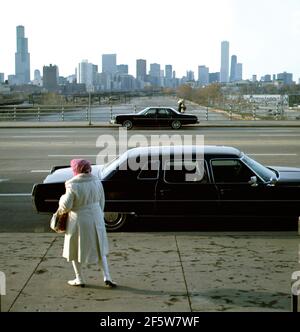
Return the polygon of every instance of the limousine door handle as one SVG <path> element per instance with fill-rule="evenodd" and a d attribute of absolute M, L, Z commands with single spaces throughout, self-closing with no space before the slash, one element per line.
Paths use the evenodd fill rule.
<path fill-rule="evenodd" d="M 220 194 L 223 195 L 227 192 L 229 192 L 233 190 L 231 189 L 220 189 Z"/>
<path fill-rule="evenodd" d="M 172 191 L 169 189 L 162 189 L 164 190 L 160 190 L 160 193 L 162 196 L 167 193 L 170 193 Z"/>

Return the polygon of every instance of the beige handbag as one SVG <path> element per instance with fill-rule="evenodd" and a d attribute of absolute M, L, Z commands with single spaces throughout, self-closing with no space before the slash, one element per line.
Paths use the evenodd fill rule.
<path fill-rule="evenodd" d="M 54 213 L 51 219 L 50 224 L 50 228 L 57 233 L 64 233 L 66 232 L 68 216 L 68 213 L 60 213 L 59 210 L 58 211 Z"/>

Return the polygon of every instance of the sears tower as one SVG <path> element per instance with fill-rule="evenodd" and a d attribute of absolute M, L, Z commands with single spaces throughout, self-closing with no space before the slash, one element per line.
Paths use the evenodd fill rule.
<path fill-rule="evenodd" d="M 25 36 L 25 31 L 24 26 L 17 26 L 16 30 L 17 32 L 17 51 L 15 54 L 15 73 L 18 84 L 26 84 L 30 82 L 30 55 L 28 52 L 28 40 Z"/>

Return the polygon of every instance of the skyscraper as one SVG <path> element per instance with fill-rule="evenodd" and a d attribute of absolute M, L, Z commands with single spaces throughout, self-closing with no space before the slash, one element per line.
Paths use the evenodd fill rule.
<path fill-rule="evenodd" d="M 235 82 L 237 79 L 237 57 L 236 55 L 232 55 L 231 60 L 230 77 L 230 82 Z"/>
<path fill-rule="evenodd" d="M 164 86 L 169 88 L 173 87 L 173 78 L 172 80 L 173 70 L 172 65 L 166 65 L 165 67 L 165 71 Z"/>
<path fill-rule="evenodd" d="M 116 74 L 117 70 L 117 55 L 115 54 L 103 54 L 102 57 L 102 73 L 110 74 L 112 75 Z"/>
<path fill-rule="evenodd" d="M 150 68 L 149 75 L 152 77 L 160 78 L 161 74 L 160 68 L 160 64 L 154 63 L 152 64 L 150 64 Z"/>
<path fill-rule="evenodd" d="M 200 86 L 208 85 L 209 83 L 209 68 L 205 66 L 199 66 L 198 69 L 198 81 Z"/>
<path fill-rule="evenodd" d="M 119 64 L 121 65 L 117 65 L 117 73 L 120 74 L 128 74 L 129 70 L 128 69 L 128 65 L 126 64 Z"/>
<path fill-rule="evenodd" d="M 291 73 L 283 72 L 285 73 L 281 73 L 277 74 L 277 79 L 282 81 L 284 84 L 288 85 L 292 85 L 293 83 L 293 74 Z"/>
<path fill-rule="evenodd" d="M 237 63 L 236 70 L 236 81 L 242 81 L 243 79 L 243 64 L 241 63 Z"/>
<path fill-rule="evenodd" d="M 217 73 L 209 73 L 209 82 L 210 84 L 219 83 L 220 81 L 220 72 L 215 72 Z"/>
<path fill-rule="evenodd" d="M 165 68 L 165 75 L 166 79 L 167 79 L 171 80 L 172 78 L 172 71 L 173 73 L 172 65 L 166 65 Z"/>
<path fill-rule="evenodd" d="M 41 77 L 40 70 L 36 69 L 34 72 L 34 80 L 41 80 Z"/>
<path fill-rule="evenodd" d="M 50 64 L 50 66 L 44 66 L 43 69 L 43 86 L 47 91 L 52 92 L 56 92 L 58 89 L 58 78 L 59 76 L 58 67 L 55 65 Z"/>
<path fill-rule="evenodd" d="M 221 62 L 220 81 L 222 83 L 228 83 L 229 81 L 229 42 L 227 41 L 223 41 L 221 44 Z"/>
<path fill-rule="evenodd" d="M 153 86 L 161 86 L 161 73 L 160 64 L 154 63 L 152 64 L 150 64 L 150 68 L 149 75 L 150 81 Z"/>
<path fill-rule="evenodd" d="M 146 81 L 147 69 L 147 65 L 146 60 L 142 59 L 137 59 L 136 62 L 136 78 L 141 81 Z"/>
<path fill-rule="evenodd" d="M 96 74 L 98 71 L 98 67 L 87 61 L 89 60 L 83 60 L 78 66 L 78 72 L 77 70 L 78 75 L 77 80 L 78 83 L 85 84 L 86 86 L 87 91 L 93 91 L 96 79 Z"/>
<path fill-rule="evenodd" d="M 32 84 L 38 86 L 42 86 L 43 84 L 42 77 L 40 72 L 41 71 L 37 69 L 35 70 L 34 71 L 34 78 L 32 82 Z"/>
<path fill-rule="evenodd" d="M 190 70 L 186 72 L 186 77 L 187 81 L 191 81 L 190 82 L 195 80 L 194 72 Z"/>
<path fill-rule="evenodd" d="M 25 36 L 25 30 L 24 26 L 17 26 L 16 30 L 17 46 L 17 51 L 15 54 L 15 70 L 16 80 L 18 84 L 26 84 L 30 82 L 30 55 L 28 52 L 28 40 Z"/>

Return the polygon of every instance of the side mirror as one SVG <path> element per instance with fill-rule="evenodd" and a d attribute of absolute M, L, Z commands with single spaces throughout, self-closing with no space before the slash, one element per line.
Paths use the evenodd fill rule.
<path fill-rule="evenodd" d="M 276 185 L 277 181 L 277 179 L 273 178 L 272 177 L 268 183 L 268 186 L 274 187 Z"/>
<path fill-rule="evenodd" d="M 256 176 L 252 176 L 254 177 L 251 177 L 250 181 L 248 183 L 253 187 L 257 187 L 258 185 L 258 180 Z"/>

